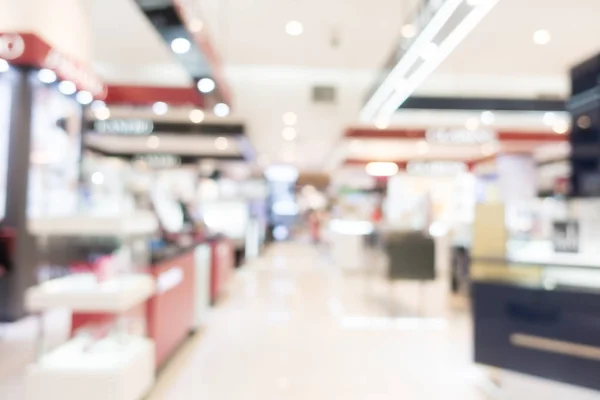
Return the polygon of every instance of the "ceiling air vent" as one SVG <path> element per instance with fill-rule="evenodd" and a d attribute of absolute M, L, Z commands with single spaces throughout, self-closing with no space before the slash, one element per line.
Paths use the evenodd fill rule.
<path fill-rule="evenodd" d="M 336 97 L 337 91 L 335 87 L 331 86 L 324 86 L 320 85 L 312 87 L 312 100 L 314 103 L 325 104 L 332 104 L 336 102 Z"/>

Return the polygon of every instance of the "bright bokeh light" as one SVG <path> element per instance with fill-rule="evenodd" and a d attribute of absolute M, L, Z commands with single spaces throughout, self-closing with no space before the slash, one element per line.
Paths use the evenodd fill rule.
<path fill-rule="evenodd" d="M 303 25 L 303 24 L 298 21 L 293 20 L 288 22 L 285 29 L 287 34 L 293 36 L 298 36 L 302 34 L 304 30 Z"/>
<path fill-rule="evenodd" d="M 175 54 L 183 54 L 187 53 L 191 49 L 191 45 L 190 41 L 184 38 L 177 38 L 171 41 L 171 48 Z"/>
<path fill-rule="evenodd" d="M 48 84 L 53 83 L 57 80 L 57 76 L 55 72 L 49 69 L 43 68 L 45 69 L 41 69 L 38 73 L 38 79 L 43 83 L 44 83 Z"/>
<path fill-rule="evenodd" d="M 83 105 L 87 105 L 93 102 L 93 95 L 88 91 L 81 91 L 77 93 L 76 98 L 79 103 Z"/>
<path fill-rule="evenodd" d="M 169 108 L 167 103 L 163 102 L 157 102 L 153 104 L 152 108 L 153 112 L 157 115 L 165 115 L 168 111 Z"/>
<path fill-rule="evenodd" d="M 197 86 L 198 90 L 202 93 L 206 94 L 211 92 L 216 88 L 216 84 L 214 80 L 210 78 L 203 78 L 198 81 Z"/>
<path fill-rule="evenodd" d="M 190 121 L 197 124 L 203 122 L 205 116 L 203 111 L 199 109 L 195 109 L 190 111 L 189 116 Z"/>
<path fill-rule="evenodd" d="M 393 162 L 371 162 L 366 165 L 365 169 L 368 175 L 379 177 L 386 177 L 393 176 L 397 174 L 399 170 L 399 168 L 397 164 Z"/>
<path fill-rule="evenodd" d="M 219 138 L 215 139 L 215 148 L 222 151 L 227 149 L 228 147 L 228 139 L 224 137 L 217 137 Z"/>
<path fill-rule="evenodd" d="M 74 94 L 77 90 L 76 84 L 70 81 L 63 81 L 59 83 L 58 88 L 61 93 L 65 95 L 70 95 Z"/>

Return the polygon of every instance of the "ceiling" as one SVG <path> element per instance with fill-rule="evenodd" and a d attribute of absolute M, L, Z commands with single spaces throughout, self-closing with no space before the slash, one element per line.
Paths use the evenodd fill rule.
<path fill-rule="evenodd" d="M 356 123 L 365 96 L 379 69 L 394 47 L 402 27 L 417 0 L 302 0 L 192 0 L 200 2 L 206 25 L 223 60 L 226 76 L 233 90 L 233 117 L 245 121 L 248 135 L 264 162 L 291 162 L 306 170 L 320 170 L 331 158 L 345 128 Z M 525 97 L 566 97 L 569 91 L 568 67 L 600 50 L 600 38 L 594 34 L 600 15 L 600 2 L 593 0 L 499 0 L 498 5 L 416 92 L 425 95 Z M 86 0 L 93 31 L 94 66 L 107 83 L 173 86 L 178 87 L 189 86 L 191 78 L 132 0 Z M 395 116 L 395 123 L 405 125 L 459 125 L 471 116 L 460 114 L 426 114 L 414 111 Z M 336 87 L 337 101 L 332 104 L 314 104 L 311 99 L 311 88 L 317 84 Z M 293 111 L 298 116 L 296 141 L 288 142 L 282 138 L 282 114 Z M 538 29 L 546 29 L 553 35 L 550 43 L 544 46 L 534 45 L 531 35 Z M 285 24 L 291 20 L 301 21 L 305 32 L 298 37 L 285 34 Z M 505 122 L 525 128 L 532 122 L 525 117 Z"/>

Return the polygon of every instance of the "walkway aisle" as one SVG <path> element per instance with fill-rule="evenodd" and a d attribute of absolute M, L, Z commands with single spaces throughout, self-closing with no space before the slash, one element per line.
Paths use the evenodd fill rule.
<path fill-rule="evenodd" d="M 487 399 L 476 386 L 476 370 L 470 362 L 470 327 L 465 313 L 452 312 L 446 304 L 441 287 L 431 286 L 425 290 L 428 320 L 417 320 L 407 307 L 418 292 L 414 286 L 396 287 L 391 294 L 397 307 L 395 316 L 390 318 L 390 306 L 382 299 L 390 297 L 389 287 L 380 282 L 360 276 L 344 275 L 335 270 L 314 248 L 299 244 L 282 244 L 270 248 L 267 255 L 239 274 L 228 298 L 213 313 L 208 328 L 186 346 L 161 377 L 151 400 L 292 400 L 436 400 L 482 400 Z"/>

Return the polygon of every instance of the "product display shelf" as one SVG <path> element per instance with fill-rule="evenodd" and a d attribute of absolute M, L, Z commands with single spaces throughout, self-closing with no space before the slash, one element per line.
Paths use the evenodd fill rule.
<path fill-rule="evenodd" d="M 136 336 L 124 331 L 123 321 L 117 321 L 115 326 L 119 330 L 99 339 L 78 336 L 48 353 L 44 353 L 44 342 L 43 331 L 39 339 L 41 354 L 37 362 L 29 367 L 27 377 L 27 400 L 57 399 L 66 400 L 95 399 L 134 400 L 141 399 L 150 389 L 154 383 L 155 349 L 153 341 L 141 336 Z M 152 276 L 141 274 L 123 274 L 106 281 L 98 282 L 93 274 L 78 274 L 45 282 L 28 290 L 26 294 L 26 305 L 30 311 L 38 313 L 43 319 L 43 312 L 56 308 L 67 308 L 74 312 L 88 312 L 112 314 L 123 316 L 125 312 L 143 304 L 155 293 L 155 284 Z"/>

